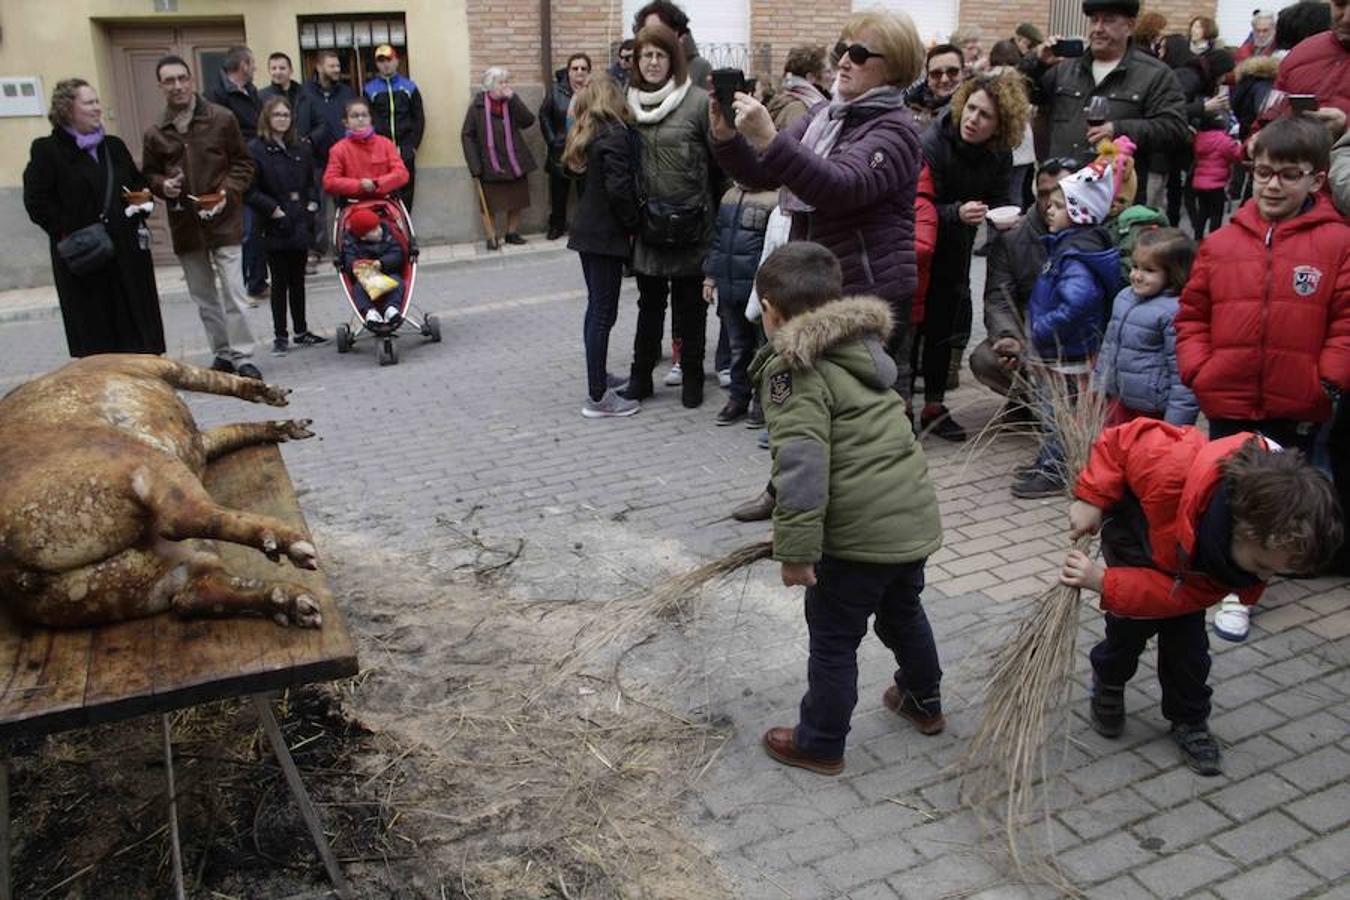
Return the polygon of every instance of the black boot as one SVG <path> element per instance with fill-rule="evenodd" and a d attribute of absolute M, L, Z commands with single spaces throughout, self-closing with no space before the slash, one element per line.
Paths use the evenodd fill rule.
<path fill-rule="evenodd" d="M 626 385 L 617 392 L 626 399 L 639 401 L 653 396 L 654 390 L 652 376 L 652 371 L 650 367 L 645 368 L 635 365 L 631 368 L 629 378 Z"/>
<path fill-rule="evenodd" d="M 701 363 L 684 358 L 681 362 L 683 377 L 681 387 L 681 398 L 683 406 L 687 408 L 696 408 L 702 405 L 704 397 L 704 377 Z"/>
<path fill-rule="evenodd" d="M 1094 730 L 1103 737 L 1114 738 L 1118 737 L 1123 733 L 1125 721 L 1124 687 L 1107 685 L 1094 680 L 1090 704 L 1091 723 Z"/>

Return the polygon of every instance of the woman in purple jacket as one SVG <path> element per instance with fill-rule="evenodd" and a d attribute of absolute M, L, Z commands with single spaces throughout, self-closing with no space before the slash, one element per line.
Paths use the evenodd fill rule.
<path fill-rule="evenodd" d="M 724 170 L 743 186 L 780 190 L 779 209 L 791 217 L 791 240 L 812 240 L 825 246 L 840 260 L 845 294 L 875 294 L 892 305 L 895 328 L 886 345 L 899 370 L 895 390 L 909 399 L 910 312 L 916 281 L 914 202 L 923 159 L 918 134 L 904 98 L 904 90 L 921 72 L 926 54 L 911 19 L 906 13 L 877 10 L 853 15 L 844 27 L 835 53 L 840 60 L 830 102 L 822 103 L 779 133 L 765 107 L 748 94 L 736 93 L 734 104 L 734 129 L 725 122 L 716 99 L 710 97 L 710 125 L 715 157 Z M 767 519 L 772 513 L 775 499 L 769 490 L 731 512 L 740 521 Z"/>
<path fill-rule="evenodd" d="M 743 185 L 780 190 L 780 211 L 792 215 L 791 239 L 811 240 L 827 246 L 841 262 L 845 294 L 873 293 L 892 304 L 896 326 L 888 347 L 901 371 L 896 390 L 908 395 L 909 312 L 916 280 L 914 240 L 914 201 L 922 159 L 919 138 L 904 100 L 904 87 L 913 82 L 923 69 L 924 49 L 910 17 L 902 12 L 873 11 L 854 15 L 844 27 L 837 50 L 840 59 L 831 101 L 817 106 L 782 132 L 777 131 L 766 108 L 747 93 L 735 95 L 735 130 L 726 124 L 714 98 L 710 118 L 716 158 L 726 172 Z"/>

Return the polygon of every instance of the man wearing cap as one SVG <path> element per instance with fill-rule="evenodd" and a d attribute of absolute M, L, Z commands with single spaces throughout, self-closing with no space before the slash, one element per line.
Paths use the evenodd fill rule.
<path fill-rule="evenodd" d="M 1093 158 L 1098 142 L 1127 134 L 1141 149 L 1137 153 L 1165 153 L 1182 147 L 1190 140 L 1183 110 L 1183 96 L 1175 75 L 1166 64 L 1135 47 L 1130 42 L 1139 8 L 1139 0 L 1084 0 L 1082 8 L 1088 19 L 1088 46 L 1083 57 L 1060 60 L 1051 49 L 1060 36 L 1053 35 L 1023 62 L 1022 69 L 1032 80 L 1032 102 L 1048 112 L 1051 121 L 1047 157 Z M 1088 106 L 1097 97 L 1105 119 L 1099 125 L 1088 122 Z"/>
<path fill-rule="evenodd" d="M 400 193 L 407 208 L 412 211 L 415 182 L 415 155 L 423 136 L 425 125 L 422 97 L 415 83 L 399 72 L 399 57 L 393 46 L 383 44 L 376 48 L 375 57 L 378 75 L 365 84 L 364 93 L 371 106 L 373 125 L 377 133 L 390 139 L 397 145 L 409 175 L 408 183 Z"/>

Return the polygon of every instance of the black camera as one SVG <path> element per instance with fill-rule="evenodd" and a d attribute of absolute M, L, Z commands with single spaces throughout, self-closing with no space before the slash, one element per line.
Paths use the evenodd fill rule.
<path fill-rule="evenodd" d="M 734 127 L 734 118 L 733 101 L 736 93 L 754 94 L 756 80 L 746 78 L 743 70 L 736 68 L 718 68 L 711 73 L 714 95 L 718 101 L 723 119 L 729 126 Z"/>

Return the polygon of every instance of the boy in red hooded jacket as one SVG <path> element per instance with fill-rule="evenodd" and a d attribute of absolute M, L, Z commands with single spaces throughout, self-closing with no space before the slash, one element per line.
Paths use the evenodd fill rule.
<path fill-rule="evenodd" d="M 1175 319 L 1178 364 L 1182 381 L 1193 390 L 1208 421 L 1211 439 L 1251 430 L 1310 455 L 1320 426 L 1330 418 L 1336 396 L 1350 386 L 1350 230 L 1323 189 L 1329 167 L 1330 137 L 1319 121 L 1302 116 L 1273 121 L 1252 140 L 1254 195 L 1231 220 L 1202 242 Z M 1242 641 L 1248 632 L 1247 609 L 1234 598 L 1227 598 L 1215 618 L 1215 632 L 1224 639 Z"/>
<path fill-rule="evenodd" d="M 1174 426 L 1158 420 L 1140 419 L 1103 432 L 1077 482 L 1070 512 L 1071 538 L 1100 532 L 1105 569 L 1078 550 L 1069 552 L 1060 575 L 1063 583 L 1098 592 L 1105 617 L 1105 638 L 1091 650 L 1094 681 L 1090 712 L 1093 729 L 1107 738 L 1119 736 L 1124 730 L 1124 690 L 1150 637 L 1158 638 L 1157 670 L 1162 690 L 1162 710 L 1184 761 L 1200 775 L 1220 774 L 1220 750 L 1207 727 L 1211 690 L 1207 684 L 1210 662 L 1204 610 L 1234 590 L 1245 604 L 1254 604 L 1273 574 L 1313 572 L 1325 564 L 1341 541 L 1343 524 L 1335 493 L 1329 481 L 1296 451 L 1285 451 L 1258 435 L 1243 433 L 1209 442 L 1195 428 Z"/>

